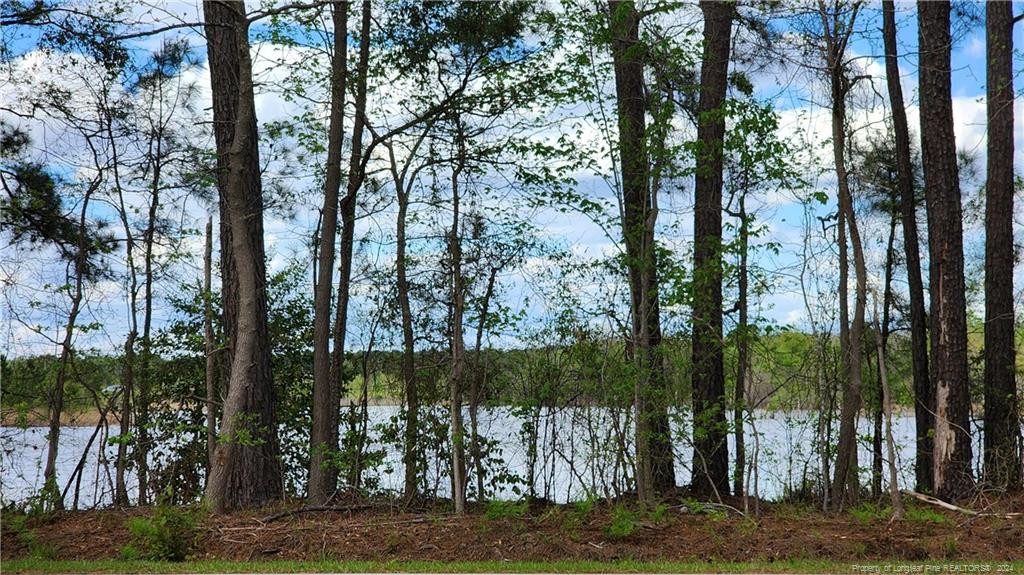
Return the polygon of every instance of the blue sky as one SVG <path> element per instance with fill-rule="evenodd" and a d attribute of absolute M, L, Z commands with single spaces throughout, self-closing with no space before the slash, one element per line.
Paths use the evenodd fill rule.
<path fill-rule="evenodd" d="M 761 312 L 770 321 L 805 328 L 809 325 L 805 303 L 796 279 L 802 258 L 805 217 L 822 216 L 835 209 L 832 203 L 809 208 L 786 192 L 759 199 L 760 219 L 783 246 L 779 255 L 764 254 L 758 262 L 776 282 L 775 292 L 763 299 Z M 830 158 L 828 112 L 815 103 L 822 87 L 804 73 L 792 69 L 756 79 L 757 94 L 770 98 L 780 116 L 780 137 L 789 140 L 809 164 L 823 169 L 815 185 L 831 197 L 834 183 L 829 174 Z M 973 195 L 984 181 L 984 114 L 985 50 L 983 21 L 964 30 L 953 47 L 953 90 L 958 147 L 974 152 L 981 170 L 977 179 L 964 184 L 965 197 Z M 35 291 L 25 284 L 56 275 L 60 269 L 41 269 L 30 275 L 22 266 L 31 259 L 6 247 L 0 257 L 0 270 L 17 285 L 5 285 L 5 335 L 0 338 L 13 354 L 52 350 L 52 345 L 26 329 L 14 316 L 28 316 L 27 301 Z M 305 245 L 316 224 L 315 195 L 293 207 L 287 217 L 269 213 L 265 223 L 271 270 L 279 270 L 297 256 L 306 256 Z M 583 258 L 614 252 L 616 244 L 583 215 L 560 213 L 537 213 L 537 222 L 548 235 Z M 913 3 L 897 2 L 903 83 L 912 129 L 917 125 L 916 27 Z M 686 255 L 692 227 L 690 185 L 682 181 L 678 187 L 665 193 L 662 241 Z M 875 77 L 873 83 L 881 98 L 885 97 L 878 3 L 869 3 L 858 21 L 865 34 L 850 45 L 850 54 L 864 57 L 856 61 Z M 89 345 L 113 349 L 123 330 L 124 303 L 118 284 L 98 286 L 89 311 L 96 320 L 106 324 L 111 333 L 90 341 Z M 160 23 L 172 20 L 197 21 L 198 1 L 136 5 L 140 19 Z M 852 106 L 850 122 L 862 136 L 876 129 L 885 114 L 886 101 L 867 98 L 859 107 Z M 873 275 L 879 274 L 882 243 L 888 225 L 876 217 L 865 216 L 861 222 Z M 521 276 L 507 278 L 506 303 L 515 309 L 531 297 L 530 314 L 537 319 L 545 314 L 542 301 Z M 259 95 L 256 108 L 262 123 L 291 117 L 298 108 L 270 90 Z M 297 63 L 296 54 L 257 44 L 257 77 L 267 81 L 283 74 L 269 69 L 269 61 L 278 58 Z M 965 224 L 969 272 L 978 264 L 976 257 L 984 240 L 976 217 Z M 578 191 L 597 197 L 607 197 L 609 190 L 599 174 L 579 174 Z M 1017 93 L 1024 91 L 1023 71 L 1024 23 L 1015 27 Z M 821 251 L 815 265 L 826 283 L 834 265 L 823 239 L 816 238 L 813 248 Z M 191 199 L 181 216 L 197 229 L 210 207 Z M 176 274 L 182 280 L 198 277 L 199 238 L 190 238 L 197 261 L 183 262 Z M 192 78 L 201 86 L 201 110 L 209 99 L 207 71 L 200 66 Z M 29 125 L 42 147 L 62 138 L 41 126 Z M 1017 129 L 1016 167 L 1024 172 L 1024 130 Z M 28 32 L 13 45 L 27 54 L 34 50 L 35 36 Z M 1016 289 L 1018 307 L 1022 307 L 1024 279 L 1018 268 Z M 153 49 L 161 39 L 152 37 L 136 44 L 139 50 Z M 192 38 L 199 57 L 205 56 L 201 36 L 184 32 Z M 834 292 L 823 291 L 814 295 L 834 308 Z M 158 324 L 171 317 L 165 304 L 158 307 Z M 1018 99 L 1016 119 L 1018 127 L 1024 118 L 1024 108 Z M 1014 2 L 1014 14 L 1024 13 L 1024 2 Z M 1024 226 L 1023 209 L 1018 209 L 1017 230 Z M 55 336 L 60 330 L 55 324 L 46 329 Z M 174 285 L 167 285 L 164 293 L 174 292 Z M 685 323 L 685 310 L 678 311 Z"/>

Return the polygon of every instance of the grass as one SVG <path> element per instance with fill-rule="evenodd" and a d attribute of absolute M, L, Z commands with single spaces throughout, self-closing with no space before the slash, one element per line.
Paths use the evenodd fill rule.
<path fill-rule="evenodd" d="M 889 520 L 892 516 L 892 508 L 874 503 L 868 502 L 849 510 L 850 514 L 859 522 L 863 524 Z M 941 524 L 949 521 L 946 516 L 930 508 L 919 507 L 908 502 L 905 507 L 904 521 L 919 523 L 930 523 Z"/>
<path fill-rule="evenodd" d="M 527 502 L 522 502 L 498 500 L 494 500 L 488 503 L 484 516 L 487 520 L 505 519 L 520 518 L 524 517 L 529 510 L 529 506 Z"/>
<path fill-rule="evenodd" d="M 415 561 L 376 562 L 366 561 L 292 561 L 236 562 L 219 560 L 179 562 L 122 561 L 118 560 L 80 561 L 62 561 L 35 559 L 5 560 L 1 566 L 4 573 L 240 573 L 252 572 L 271 573 L 318 573 L 322 572 L 357 573 L 397 572 L 412 573 L 753 573 L 844 573 L 863 572 L 868 568 L 876 567 L 883 573 L 888 565 L 890 572 L 912 572 L 910 566 L 940 566 L 950 563 L 945 561 L 919 562 L 898 562 L 875 561 L 843 562 L 820 560 L 793 560 L 773 562 L 730 563 L 726 562 L 653 562 L 623 561 L 604 562 L 584 561 L 522 562 L 480 561 L 465 562 Z M 1006 572 L 1024 571 L 1024 561 L 1000 562 L 956 561 L 961 566 L 989 566 L 985 571 L 994 572 L 1000 567 Z"/>

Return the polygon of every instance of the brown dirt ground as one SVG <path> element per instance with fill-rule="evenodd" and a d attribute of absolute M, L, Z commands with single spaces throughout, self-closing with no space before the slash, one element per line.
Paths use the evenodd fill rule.
<path fill-rule="evenodd" d="M 937 511 L 946 518 L 941 522 L 918 519 L 890 522 L 883 516 L 863 521 L 849 514 L 826 514 L 792 506 L 767 506 L 760 520 L 746 519 L 731 513 L 728 517 L 690 514 L 684 506 L 669 509 L 658 523 L 639 513 L 637 529 L 625 538 L 612 538 L 606 529 L 612 521 L 612 509 L 600 505 L 585 516 L 569 507 L 537 505 L 522 517 L 487 519 L 481 511 L 460 517 L 441 512 L 407 513 L 380 509 L 302 513 L 262 522 L 275 509 L 207 517 L 203 522 L 192 553 L 194 559 L 265 560 L 275 559 L 404 560 L 542 560 L 765 561 L 792 559 L 874 560 L 1024 560 L 1024 519 L 973 518 L 955 512 Z M 59 559 L 116 559 L 123 545 L 130 541 L 129 518 L 150 513 L 145 509 L 122 510 L 110 509 L 64 513 L 45 519 L 32 517 L 27 524 L 38 542 L 51 548 Z M 0 544 L 0 557 L 7 560 L 26 556 L 28 549 L 4 521 Z M 1000 503 L 1001 509 L 1024 510 L 1024 495 Z"/>

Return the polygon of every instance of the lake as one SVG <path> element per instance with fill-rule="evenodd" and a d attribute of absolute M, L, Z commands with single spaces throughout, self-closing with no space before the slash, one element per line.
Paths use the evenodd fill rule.
<path fill-rule="evenodd" d="M 616 495 L 626 488 L 625 472 L 631 467 L 629 461 L 614 457 L 619 442 L 612 430 L 629 425 L 621 411 L 618 417 L 604 407 L 576 407 L 542 411 L 536 419 L 525 418 L 506 407 L 481 409 L 479 433 L 495 443 L 494 454 L 502 460 L 508 473 L 522 478 L 518 482 L 496 486 L 496 497 L 514 500 L 527 491 L 527 478 L 532 476 L 536 494 L 561 503 L 586 497 L 588 485 L 597 496 Z M 773 499 L 815 475 L 820 463 L 815 445 L 815 413 L 759 411 L 754 414 L 755 433 L 748 423 L 745 434 L 748 459 L 753 457 L 757 446 L 757 490 L 762 498 Z M 4 502 L 22 502 L 42 487 L 47 428 L 0 427 L 0 498 Z M 80 486 L 80 506 L 86 508 L 111 503 L 116 446 L 108 443 L 101 453 L 98 436 L 88 453 Z M 374 426 L 388 421 L 399 413 L 396 406 L 369 406 L 368 411 L 373 447 L 385 450 L 385 464 L 366 474 L 377 479 L 382 489 L 401 490 L 403 466 L 397 446 L 382 444 Z M 67 427 L 62 430 L 58 462 L 58 483 L 62 489 L 78 464 L 96 428 L 90 427 Z M 896 415 L 893 422 L 900 487 L 912 488 L 914 456 L 914 416 Z M 692 449 L 687 442 L 689 422 L 685 413 L 673 417 L 677 484 L 689 483 Z M 869 485 L 871 460 L 871 423 L 864 417 L 859 421 L 861 482 Z M 444 497 L 451 492 L 442 461 L 432 461 L 425 475 L 433 493 Z M 531 471 L 529 452 L 522 439 L 522 431 L 530 419 L 538 430 L 538 452 Z M 137 479 L 129 473 L 129 490 L 137 492 Z M 734 453 L 733 436 L 729 434 L 730 456 Z M 838 433 L 838 424 L 833 424 L 834 434 Z M 116 425 L 108 433 L 116 435 Z"/>

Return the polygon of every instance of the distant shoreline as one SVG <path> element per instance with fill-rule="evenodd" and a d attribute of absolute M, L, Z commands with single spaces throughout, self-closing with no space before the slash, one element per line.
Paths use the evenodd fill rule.
<path fill-rule="evenodd" d="M 25 414 L 19 413 L 16 409 L 4 408 L 0 414 L 0 426 L 7 427 L 47 427 L 49 423 L 49 415 L 45 411 L 31 410 Z M 61 427 L 93 427 L 100 423 L 101 417 L 100 412 L 94 408 L 72 412 L 65 412 L 61 414 Z M 398 398 L 368 398 L 368 406 L 398 406 L 402 401 Z M 359 405 L 359 398 L 342 398 L 339 408 L 347 408 L 354 405 Z M 115 413 L 108 413 L 106 417 L 108 425 L 116 425 L 121 422 Z"/>
<path fill-rule="evenodd" d="M 22 418 L 19 412 L 10 408 L 4 408 L 0 414 L 0 427 L 47 427 L 49 423 L 48 414 L 44 411 L 32 410 Z M 100 412 L 94 408 L 70 413 L 66 412 L 61 415 L 61 427 L 95 427 L 100 421 Z M 368 406 L 382 406 L 393 407 L 400 406 L 403 401 L 399 398 L 391 398 L 382 397 L 368 399 Z M 914 416 L 914 409 L 910 406 L 894 406 L 894 416 Z M 341 399 L 339 406 L 342 410 L 359 404 L 358 398 L 347 397 Z M 107 425 L 118 425 L 121 420 L 113 413 L 107 413 Z M 758 411 L 786 412 L 787 410 L 758 409 Z M 866 410 L 862 410 L 861 417 L 867 418 L 871 415 Z M 974 406 L 975 413 L 982 413 L 980 406 Z M 802 411 L 797 409 L 792 411 Z"/>

